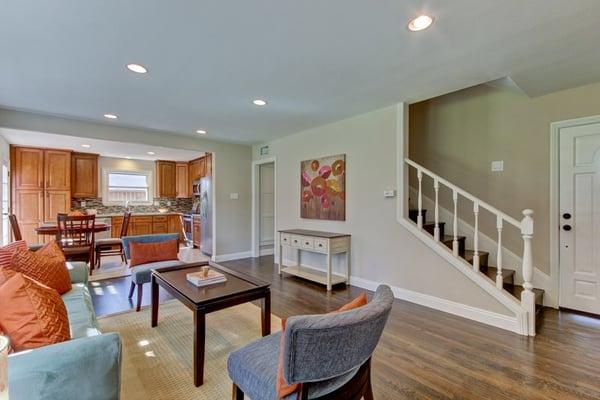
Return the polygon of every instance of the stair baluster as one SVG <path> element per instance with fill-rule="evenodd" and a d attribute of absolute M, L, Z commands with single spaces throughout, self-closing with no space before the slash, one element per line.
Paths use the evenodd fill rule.
<path fill-rule="evenodd" d="M 439 215 L 439 183 L 437 179 L 434 179 L 435 202 L 434 215 L 435 213 L 434 228 L 434 238 L 436 241 L 440 241 Z"/>
<path fill-rule="evenodd" d="M 474 235 L 473 240 L 474 244 L 473 265 L 474 270 L 479 271 L 480 264 L 479 253 L 479 245 L 478 241 L 479 231 L 478 221 L 479 209 L 479 204 L 475 201 L 473 206 L 474 218 Z"/>
<path fill-rule="evenodd" d="M 459 257 L 459 248 L 457 228 L 457 224 L 458 218 L 457 213 L 458 213 L 457 209 L 458 197 L 456 190 L 453 190 L 453 202 L 454 206 L 453 225 L 453 243 L 452 248 L 454 257 Z"/>
<path fill-rule="evenodd" d="M 418 187 L 418 208 L 417 225 L 419 229 L 423 228 L 422 204 L 422 171 L 419 169 L 417 169 Z"/>
<path fill-rule="evenodd" d="M 498 241 L 497 254 L 497 268 L 496 285 L 498 289 L 503 289 L 503 277 L 502 272 L 503 265 L 502 254 L 502 237 L 503 221 L 502 217 L 498 215 L 497 218 Z"/>
<path fill-rule="evenodd" d="M 528 319 L 529 324 L 528 331 L 529 336 L 535 336 L 535 315 L 536 309 L 535 295 L 533 291 L 533 286 L 532 282 L 533 278 L 532 241 L 533 235 L 533 210 L 527 209 L 523 211 L 524 217 L 521 222 L 521 232 L 523 239 L 523 254 L 522 263 L 523 261 L 522 272 L 524 281 L 523 286 L 524 290 L 521 294 L 521 303 L 525 310 L 533 317 Z"/>

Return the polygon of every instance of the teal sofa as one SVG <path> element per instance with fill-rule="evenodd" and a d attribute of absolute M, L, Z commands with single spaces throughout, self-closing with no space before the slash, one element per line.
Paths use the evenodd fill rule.
<path fill-rule="evenodd" d="M 120 398 L 121 358 L 122 354 L 121 341 L 117 333 L 101 334 L 92 303 L 91 296 L 87 287 L 88 271 L 86 263 L 67 263 L 73 289 L 62 296 L 67 310 L 71 332 L 71 340 L 61 343 L 32 350 L 15 353 L 9 356 L 9 394 L 11 400 L 34 400 L 49 399 L 72 400 L 112 400 Z"/>

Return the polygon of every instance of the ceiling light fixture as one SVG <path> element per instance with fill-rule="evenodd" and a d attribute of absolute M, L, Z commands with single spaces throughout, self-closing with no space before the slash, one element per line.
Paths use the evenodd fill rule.
<path fill-rule="evenodd" d="M 196 130 L 196 133 L 203 135 L 206 135 L 207 133 L 207 131 L 202 129 L 198 129 L 200 130 Z"/>
<path fill-rule="evenodd" d="M 105 116 L 104 117 L 108 119 L 117 119 L 118 117 L 117 115 L 108 113 L 103 115 Z"/>
<path fill-rule="evenodd" d="M 150 151 L 148 151 L 147 154 L 150 155 L 154 155 L 157 153 Z"/>
<path fill-rule="evenodd" d="M 124 157 L 127 159 L 131 159 L 131 157 L 129 156 Z"/>
<path fill-rule="evenodd" d="M 127 64 L 127 69 L 133 72 L 140 74 L 144 74 L 148 72 L 147 68 L 142 65 L 133 63 Z"/>
<path fill-rule="evenodd" d="M 85 148 L 89 148 L 92 146 L 89 144 L 81 144 L 81 147 Z"/>
<path fill-rule="evenodd" d="M 254 101 L 253 99 L 253 104 L 259 106 L 263 106 L 267 105 L 267 102 L 265 100 L 261 99 L 255 99 Z"/>
<path fill-rule="evenodd" d="M 431 26 L 434 20 L 433 17 L 426 15 L 421 15 L 411 20 L 408 24 L 408 28 L 409 30 L 414 32 L 424 30 Z"/>

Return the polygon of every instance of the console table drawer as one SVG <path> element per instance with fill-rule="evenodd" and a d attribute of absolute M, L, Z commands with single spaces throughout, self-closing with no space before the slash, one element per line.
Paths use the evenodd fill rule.
<path fill-rule="evenodd" d="M 314 249 L 314 238 L 310 237 L 301 237 L 301 246 L 303 249 L 312 250 Z"/>
<path fill-rule="evenodd" d="M 301 248 L 302 246 L 302 237 L 300 236 L 292 235 L 291 238 L 291 246 L 294 247 Z"/>
<path fill-rule="evenodd" d="M 328 252 L 328 240 L 319 238 L 315 238 L 314 245 L 315 252 L 316 251 L 326 253 Z"/>
<path fill-rule="evenodd" d="M 287 234 L 281 234 L 281 244 L 286 245 L 291 245 L 291 235 Z"/>

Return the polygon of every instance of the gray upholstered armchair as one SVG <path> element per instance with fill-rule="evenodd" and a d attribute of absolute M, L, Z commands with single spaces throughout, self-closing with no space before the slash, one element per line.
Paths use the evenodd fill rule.
<path fill-rule="evenodd" d="M 299 384 L 299 392 L 286 397 L 286 399 L 333 399 L 356 400 L 363 398 L 369 400 L 373 399 L 370 376 L 370 360 L 382 333 L 393 303 L 393 293 L 388 286 L 383 285 L 378 288 L 371 301 L 365 306 L 349 311 L 323 315 L 313 315 L 292 317 L 287 320 L 284 343 L 284 378 L 290 384 Z M 277 400 L 276 381 L 281 332 L 272 335 L 265 337 L 231 353 L 228 360 L 228 372 L 234 384 L 234 399 L 241 400 L 246 393 L 252 400 Z"/>

